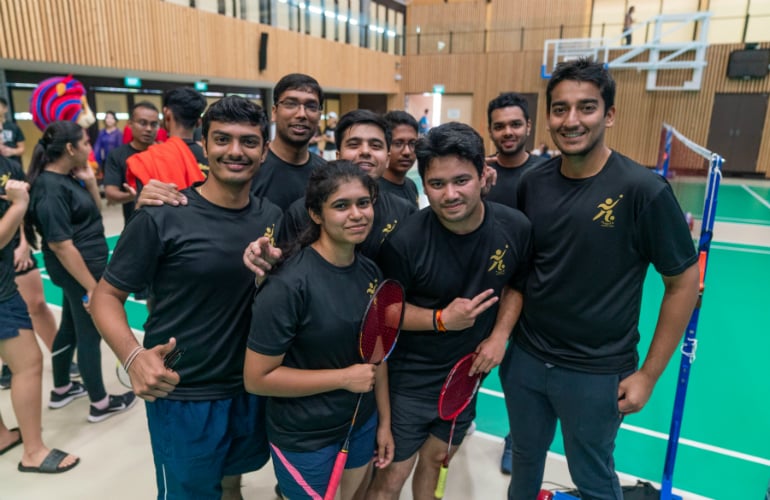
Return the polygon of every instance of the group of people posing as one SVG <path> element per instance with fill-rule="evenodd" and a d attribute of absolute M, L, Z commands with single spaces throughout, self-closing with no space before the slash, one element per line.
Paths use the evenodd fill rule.
<path fill-rule="evenodd" d="M 270 141 L 268 118 L 262 107 L 234 95 L 212 104 L 202 116 L 202 149 L 191 138 L 206 103 L 184 88 L 166 93 L 162 112 L 170 140 L 129 155 L 117 191 L 141 208 L 127 212 L 127 223 L 109 262 L 92 181 L 79 162 L 90 149 L 85 134 L 59 122 L 48 127 L 39 145 L 49 160 L 30 172 L 31 196 L 24 181 L 6 183 L 8 204 L 0 228 L 11 235 L 24 214 L 41 235 L 44 258 L 55 283 L 64 289 L 79 348 L 97 330 L 127 369 L 134 393 L 107 397 L 83 368 L 83 379 L 94 408 L 131 407 L 134 394 L 145 401 L 159 498 L 241 498 L 240 476 L 272 462 L 283 498 L 324 499 L 334 463 L 362 394 L 337 499 L 397 499 L 411 473 L 414 499 L 432 499 L 447 446 L 455 454 L 475 416 L 475 401 L 460 415 L 450 444 L 450 423 L 439 419 L 437 403 L 444 379 L 460 357 L 476 353 L 469 375 L 486 374 L 498 365 L 509 416 L 513 472 L 507 498 L 533 500 L 540 490 L 547 451 L 560 419 L 570 473 L 584 498 L 622 499 L 612 457 L 615 437 L 623 416 L 643 408 L 682 335 L 698 294 L 697 256 L 684 218 L 667 181 L 605 146 L 604 135 L 615 119 L 615 82 L 601 64 L 580 60 L 559 65 L 546 90 L 548 128 L 561 156 L 545 162 L 524 149 L 532 127 L 525 99 L 505 93 L 489 102 L 487 117 L 496 154 L 486 158 L 483 138 L 467 124 L 440 124 L 420 138 L 418 121 L 404 112 L 351 111 L 340 116 L 334 131 L 338 159 L 327 162 L 307 150 L 323 112 L 324 94 L 318 82 L 308 75 L 289 74 L 275 85 L 272 113 L 276 136 Z M 385 278 L 401 282 L 407 298 L 401 335 L 389 361 L 377 366 L 362 362 L 357 345 L 360 324 L 371 295 Z M 640 367 L 637 349 L 642 284 L 650 262 L 663 277 L 665 288 L 653 341 Z M 131 293 L 148 293 L 149 315 L 141 343 L 129 327 L 124 306 Z M 16 333 L 0 331 L 0 357 L 33 334 L 18 304 Z M 429 207 L 418 210 L 416 185 L 405 175 L 416 161 Z M 141 103 L 131 111 L 130 122 L 158 128 Z M 4 309 L 17 294 L 6 282 L 8 268 L 3 250 Z M 62 452 L 54 471 L 74 466 L 77 458 Z M 54 391 L 67 387 L 65 376 L 55 378 Z M 207 162 L 207 175 L 193 172 L 199 162 Z"/>

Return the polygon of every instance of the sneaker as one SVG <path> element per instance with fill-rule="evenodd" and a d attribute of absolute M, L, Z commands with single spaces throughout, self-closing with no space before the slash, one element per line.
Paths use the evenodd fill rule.
<path fill-rule="evenodd" d="M 11 381 L 12 375 L 7 365 L 2 365 L 2 371 L 0 375 L 0 390 L 9 389 L 11 385 Z"/>
<path fill-rule="evenodd" d="M 500 469 L 503 474 L 507 475 L 511 475 L 512 471 L 512 439 L 510 433 L 505 437 L 504 443 L 504 447 L 501 459 L 501 464 Z"/>
<path fill-rule="evenodd" d="M 136 401 L 136 397 L 134 393 L 129 391 L 121 395 L 109 395 L 109 406 L 105 409 L 99 409 L 92 405 L 90 405 L 90 409 L 88 419 L 89 422 L 94 423 L 100 422 L 112 416 L 126 411 L 132 407 Z"/>
<path fill-rule="evenodd" d="M 475 432 L 476 428 L 475 420 L 473 421 L 472 421 L 468 428 L 466 432 L 466 436 L 470 436 L 471 435 Z"/>
<path fill-rule="evenodd" d="M 72 362 L 70 366 L 69 372 L 71 380 L 72 379 L 80 379 L 81 375 L 78 364 L 74 362 Z"/>
<path fill-rule="evenodd" d="M 87 395 L 87 392 L 84 386 L 78 382 L 72 382 L 68 391 L 63 394 L 59 394 L 52 389 L 48 406 L 50 409 L 59 409 L 69 404 L 75 399 L 83 397 Z"/>

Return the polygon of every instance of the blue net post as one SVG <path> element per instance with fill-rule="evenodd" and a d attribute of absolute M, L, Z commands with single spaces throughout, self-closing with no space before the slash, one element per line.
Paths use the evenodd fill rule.
<path fill-rule="evenodd" d="M 668 175 L 671 153 L 673 134 L 673 129 L 669 126 L 665 126 L 666 133 L 665 138 L 664 153 L 663 157 L 660 163 L 657 167 L 656 172 L 663 177 L 667 179 Z"/>
<path fill-rule="evenodd" d="M 704 287 L 709 250 L 712 239 L 717 202 L 717 195 L 721 178 L 721 168 L 724 160 L 718 155 L 712 154 L 709 171 L 701 230 L 698 247 L 700 279 L 700 288 L 699 297 L 687 327 L 681 351 L 680 368 L 664 467 L 660 496 L 660 500 L 682 499 L 672 493 L 674 469 L 684 410 L 684 406 L 691 366 L 695 359 L 695 353 L 697 345 L 696 334 Z M 670 151 L 669 138 L 667 134 L 667 146 Z"/>

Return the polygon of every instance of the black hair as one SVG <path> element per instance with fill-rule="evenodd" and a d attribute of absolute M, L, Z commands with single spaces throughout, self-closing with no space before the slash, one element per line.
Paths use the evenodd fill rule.
<path fill-rule="evenodd" d="M 258 126 L 262 135 L 263 144 L 269 141 L 269 121 L 265 112 L 262 107 L 252 101 L 242 97 L 233 95 L 222 98 L 210 106 L 202 118 L 202 137 L 207 140 L 211 122 L 232 123 L 247 123 L 253 126 Z"/>
<path fill-rule="evenodd" d="M 117 122 L 118 120 L 116 112 L 111 110 L 107 110 L 105 113 L 105 120 L 107 116 L 108 115 L 112 115 L 113 119 Z"/>
<path fill-rule="evenodd" d="M 374 125 L 382 130 L 384 134 L 388 151 L 390 147 L 392 137 L 390 128 L 386 120 L 379 114 L 369 110 L 361 109 L 357 109 L 344 114 L 339 120 L 334 131 L 335 137 L 335 143 L 338 151 L 341 150 L 342 142 L 346 131 L 355 125 L 364 124 Z"/>
<path fill-rule="evenodd" d="M 616 85 L 614 80 L 607 69 L 604 64 L 593 61 L 587 58 L 580 58 L 575 60 L 559 63 L 556 67 L 548 84 L 546 92 L 547 109 L 549 113 L 552 101 L 552 91 L 561 82 L 567 80 L 581 82 L 590 82 L 597 86 L 603 99 L 605 108 L 604 110 L 605 116 L 614 103 Z"/>
<path fill-rule="evenodd" d="M 277 104 L 284 92 L 291 90 L 307 91 L 316 94 L 318 98 L 320 106 L 323 106 L 324 98 L 324 93 L 318 81 L 309 75 L 298 73 L 293 73 L 284 76 L 276 84 L 273 91 L 273 104 Z"/>
<path fill-rule="evenodd" d="M 132 106 L 130 110 L 129 115 L 130 119 L 133 119 L 135 109 L 141 108 L 148 109 L 156 113 L 160 112 L 159 111 L 156 106 L 152 103 L 148 101 L 140 101 Z"/>
<path fill-rule="evenodd" d="M 494 110 L 510 107 L 518 107 L 522 110 L 525 120 L 529 121 L 530 117 L 528 107 L 528 102 L 519 94 L 511 92 L 507 93 L 503 93 L 489 102 L 487 110 L 488 126 L 491 126 L 492 122 L 492 114 Z"/>
<path fill-rule="evenodd" d="M 417 120 L 408 112 L 399 110 L 396 110 L 388 112 L 383 116 L 388 125 L 391 131 L 398 126 L 405 125 L 414 129 L 417 134 L 419 131 L 419 125 Z"/>
<path fill-rule="evenodd" d="M 66 153 L 67 143 L 76 148 L 78 142 L 83 139 L 84 129 L 74 122 L 70 121 L 54 121 L 46 127 L 41 138 L 34 147 L 27 175 L 27 180 L 32 187 L 37 178 L 44 169 L 46 165 L 59 159 Z M 30 246 L 37 248 L 35 235 L 30 210 L 25 217 L 25 235 Z"/>
<path fill-rule="evenodd" d="M 470 161 L 475 167 L 480 177 L 484 168 L 485 155 L 483 138 L 473 128 L 465 124 L 457 122 L 450 122 L 433 128 L 424 136 L 417 141 L 415 151 L 417 159 L 419 175 L 424 179 L 425 173 L 430 163 L 434 158 L 450 156 L 455 156 Z"/>
<path fill-rule="evenodd" d="M 4 105 L 4 106 L 8 107 L 9 103 L 7 99 L 1 96 L 0 97 L 0 104 Z"/>
<path fill-rule="evenodd" d="M 358 179 L 364 187 L 368 190 L 373 203 L 379 193 L 377 182 L 349 160 L 334 160 L 321 167 L 315 169 L 309 179 L 305 196 L 305 210 L 321 215 L 324 204 L 343 183 Z M 310 219 L 309 224 L 298 236 L 296 240 L 288 245 L 284 252 L 285 260 L 298 251 L 318 240 L 321 232 L 320 226 Z"/>
<path fill-rule="evenodd" d="M 203 95 L 192 88 L 186 87 L 181 87 L 168 90 L 164 93 L 162 101 L 162 106 L 170 110 L 175 120 L 184 128 L 188 130 L 194 129 L 197 125 L 202 113 L 206 108 L 207 103 Z"/>

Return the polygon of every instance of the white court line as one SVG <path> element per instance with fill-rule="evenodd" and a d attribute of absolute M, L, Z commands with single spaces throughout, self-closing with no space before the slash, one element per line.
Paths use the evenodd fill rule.
<path fill-rule="evenodd" d="M 741 187 L 746 191 L 753 197 L 767 208 L 770 209 L 770 202 L 769 202 L 762 197 L 748 186 L 745 184 L 741 184 Z"/>
<path fill-rule="evenodd" d="M 680 437 L 679 442 L 680 444 L 692 447 L 746 461 L 755 463 L 766 466 L 770 466 L 770 460 L 763 458 L 719 447 Z M 645 435 L 667 441 L 669 438 L 668 434 L 663 433 L 632 425 L 623 423 L 620 427 L 627 431 Z M 504 398 L 503 392 L 483 388 L 479 388 L 479 392 L 498 398 Z"/>
<path fill-rule="evenodd" d="M 723 250 L 740 252 L 761 254 L 770 255 L 770 250 L 736 247 L 717 244 L 712 244 L 710 249 L 716 249 Z"/>
<path fill-rule="evenodd" d="M 131 294 L 127 298 L 127 302 L 132 302 L 140 304 L 146 305 L 146 300 L 135 299 Z M 46 280 L 51 281 L 50 277 L 47 273 L 43 272 L 41 272 L 41 278 Z"/>

